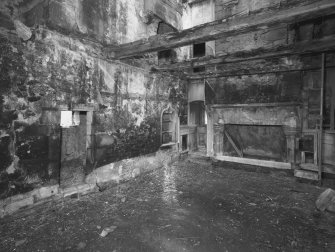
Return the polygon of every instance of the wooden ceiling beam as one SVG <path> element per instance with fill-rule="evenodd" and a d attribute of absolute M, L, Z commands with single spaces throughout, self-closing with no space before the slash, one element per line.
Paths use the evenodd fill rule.
<path fill-rule="evenodd" d="M 284 67 L 282 68 L 280 67 L 276 69 L 272 70 L 256 71 L 251 69 L 247 70 L 246 69 L 242 69 L 238 71 L 221 71 L 211 72 L 197 73 L 185 75 L 185 79 L 192 80 L 214 79 L 218 78 L 229 77 L 249 76 L 254 75 L 264 75 L 275 74 L 292 72 L 303 71 L 313 71 L 318 70 L 321 68 L 319 67 L 311 67 L 295 66 L 291 66 L 289 67 Z"/>
<path fill-rule="evenodd" d="M 127 58 L 147 53 L 160 51 L 188 45 L 195 43 L 199 43 L 218 39 L 224 37 L 234 36 L 245 33 L 268 29 L 275 26 L 294 23 L 312 19 L 328 15 L 335 13 L 335 0 L 320 0 L 307 5 L 302 5 L 288 9 L 284 9 L 277 11 L 269 11 L 263 14 L 245 16 L 237 19 L 227 20 L 220 20 L 198 26 L 177 32 L 158 35 L 130 43 L 123 44 L 118 46 L 108 46 L 104 49 L 110 58 L 119 59 Z"/>
<path fill-rule="evenodd" d="M 236 52 L 231 54 L 214 57 L 204 57 L 187 61 L 172 64 L 168 65 L 163 65 L 152 68 L 157 71 L 178 71 L 189 68 L 217 65 L 250 61 L 273 58 L 277 58 L 282 57 L 296 55 L 312 54 L 330 51 L 335 51 L 335 36 L 333 35 L 324 38 L 310 41 L 306 41 L 284 46 L 278 46 L 271 48 L 260 48 L 252 50 Z"/>

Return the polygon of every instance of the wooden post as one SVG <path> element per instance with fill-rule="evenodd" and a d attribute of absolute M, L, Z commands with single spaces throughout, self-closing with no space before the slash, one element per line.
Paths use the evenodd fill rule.
<path fill-rule="evenodd" d="M 318 152 L 319 156 L 318 161 L 319 161 L 318 166 L 319 164 L 318 175 L 319 183 L 321 186 L 322 182 L 322 145 L 323 125 L 323 115 L 324 111 L 323 106 L 324 100 L 324 96 L 325 76 L 325 53 L 322 53 L 322 62 L 321 67 L 322 65 L 321 72 L 321 80 L 320 99 L 320 125 L 318 141 L 318 147 L 319 151 Z"/>
<path fill-rule="evenodd" d="M 214 135 L 215 137 L 214 130 L 213 113 L 213 112 L 209 107 L 211 106 L 209 105 L 205 106 L 208 108 L 206 111 L 207 115 L 207 156 L 212 157 L 214 156 Z"/>
<path fill-rule="evenodd" d="M 214 125 L 214 144 L 213 142 L 214 148 L 214 155 L 222 155 L 223 153 L 223 127 L 225 126 L 221 125 Z"/>
<path fill-rule="evenodd" d="M 335 82 L 331 83 L 331 90 L 332 94 L 331 105 L 331 111 L 330 115 L 331 121 L 330 126 L 330 130 L 335 130 L 335 83 L 333 83 Z"/>
<path fill-rule="evenodd" d="M 295 127 L 283 126 L 283 130 L 286 137 L 287 149 L 287 162 L 291 163 L 291 166 L 294 170 L 296 167 L 296 136 L 298 132 L 301 129 L 299 129 Z"/>

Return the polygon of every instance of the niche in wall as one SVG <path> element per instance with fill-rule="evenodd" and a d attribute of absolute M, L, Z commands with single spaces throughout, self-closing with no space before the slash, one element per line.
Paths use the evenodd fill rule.
<path fill-rule="evenodd" d="M 168 49 L 166 50 L 160 51 L 157 53 L 158 59 L 158 63 L 161 64 L 165 63 L 172 62 L 177 59 L 177 55 L 174 49 Z M 176 29 L 169 25 L 164 22 L 160 22 L 158 25 L 157 34 L 163 34 L 177 31 Z"/>
<path fill-rule="evenodd" d="M 200 43 L 198 44 L 194 44 L 193 47 L 193 57 L 202 57 L 206 55 L 206 43 Z M 192 69 L 194 73 L 199 72 L 203 72 L 207 69 L 204 67 L 197 67 Z"/>
<path fill-rule="evenodd" d="M 177 142 L 177 128 L 178 116 L 175 110 L 173 109 L 170 106 L 162 112 L 161 121 L 161 130 L 162 128 L 161 141 L 162 145 L 164 145 L 173 144 Z"/>
<path fill-rule="evenodd" d="M 190 109 L 190 117 L 189 122 L 190 120 L 190 125 L 193 125 L 202 126 L 206 125 L 206 114 L 204 101 L 194 101 L 189 103 Z"/>

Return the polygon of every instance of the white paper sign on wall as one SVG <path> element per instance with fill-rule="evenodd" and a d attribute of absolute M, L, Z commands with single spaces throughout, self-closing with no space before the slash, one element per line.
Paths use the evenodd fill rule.
<path fill-rule="evenodd" d="M 61 111 L 61 121 L 60 126 L 64 128 L 68 128 L 72 126 L 73 122 L 72 115 L 72 111 Z"/>

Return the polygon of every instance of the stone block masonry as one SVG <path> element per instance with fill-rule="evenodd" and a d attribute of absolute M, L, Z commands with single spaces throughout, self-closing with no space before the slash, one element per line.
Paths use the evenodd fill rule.
<path fill-rule="evenodd" d="M 26 208 L 34 206 L 34 204 L 42 203 L 47 200 L 55 200 L 67 197 L 78 197 L 98 190 L 99 186 L 110 184 L 112 185 L 128 181 L 153 170 L 168 166 L 179 159 L 179 153 L 172 151 L 159 151 L 152 154 L 112 163 L 98 168 L 86 176 L 85 183 L 67 188 L 59 188 L 58 185 L 40 188 L 24 194 L 19 194 L 0 201 L 0 218 Z"/>
<path fill-rule="evenodd" d="M 113 174 L 107 174 L 108 180 L 114 176 L 120 181 L 136 176 L 152 163 L 145 161 L 130 161 L 135 158 L 159 151 L 160 144 L 160 118 L 162 110 L 169 105 L 176 107 L 181 99 L 171 96 L 171 90 L 185 90 L 179 87 L 185 85 L 177 76 L 165 75 L 149 72 L 151 59 L 142 59 L 126 62 L 107 60 L 102 51 L 103 45 L 116 45 L 155 35 L 158 27 L 158 18 L 147 24 L 140 19 L 144 11 L 144 0 L 138 1 L 113 0 L 103 1 L 80 0 L 70 1 L 25 1 L 18 3 L 7 0 L 0 2 L 0 192 L 0 201 L 7 198 L 14 199 L 6 203 L 7 210 L 0 210 L 8 212 L 9 207 L 20 208 L 53 194 L 48 188 L 59 185 L 78 186 L 85 180 L 85 176 L 93 172 L 94 167 L 102 167 L 114 163 Z M 75 127 L 65 129 L 60 127 L 61 110 L 71 111 L 79 116 L 81 123 Z M 25 203 L 15 203 L 14 195 L 28 195 Z M 77 187 L 74 191 L 89 190 Z M 72 194 L 71 189 L 65 194 Z"/>

